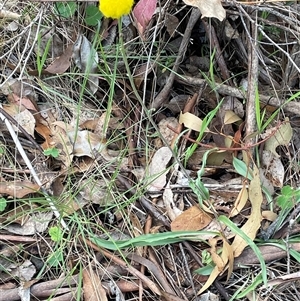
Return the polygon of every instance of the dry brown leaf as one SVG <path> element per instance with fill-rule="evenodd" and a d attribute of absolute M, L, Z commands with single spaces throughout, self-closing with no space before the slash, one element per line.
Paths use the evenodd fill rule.
<path fill-rule="evenodd" d="M 272 222 L 275 221 L 278 216 L 277 214 L 272 211 L 265 210 L 267 211 L 262 211 L 262 218 Z"/>
<path fill-rule="evenodd" d="M 137 88 L 139 89 L 141 85 L 146 77 L 145 75 L 147 75 L 152 71 L 154 66 L 152 63 L 148 64 L 149 63 L 144 63 L 135 69 L 133 76 L 134 76 L 134 82 Z"/>
<path fill-rule="evenodd" d="M 141 36 L 144 37 L 144 33 L 155 12 L 157 3 L 157 0 L 140 0 L 135 6 L 133 10 L 133 14 L 136 25 L 136 27 L 138 30 Z"/>
<path fill-rule="evenodd" d="M 39 185 L 33 183 L 28 181 L 16 181 L 14 182 L 0 182 L 0 194 L 3 194 L 15 197 L 16 198 L 22 198 L 27 195 L 31 193 L 35 193 L 35 192 L 39 191 Z"/>
<path fill-rule="evenodd" d="M 276 151 L 276 147 L 280 145 L 288 145 L 291 140 L 293 134 L 293 130 L 287 118 L 286 117 L 285 123 L 282 123 L 278 129 L 275 127 L 267 130 L 265 134 L 261 136 L 263 139 L 272 135 L 265 143 L 265 150 L 268 150 L 272 152 L 275 156 L 279 157 L 278 153 Z M 276 131 L 274 135 L 273 134 L 274 131 Z"/>
<path fill-rule="evenodd" d="M 154 155 L 150 164 L 148 173 L 146 176 L 147 179 L 152 179 L 152 181 L 149 185 L 148 187 L 148 191 L 159 191 L 165 186 L 166 182 L 166 174 L 167 172 L 166 167 L 172 156 L 172 151 L 167 147 L 163 147 L 159 149 L 158 149 L 156 153 Z"/>
<path fill-rule="evenodd" d="M 216 265 L 212 272 L 211 273 L 207 281 L 198 293 L 198 295 L 200 294 L 210 287 L 215 280 L 226 268 L 227 262 L 229 265 L 229 270 L 228 277 L 229 277 L 232 271 L 233 267 L 233 251 L 232 246 L 229 245 L 229 244 L 224 237 L 223 240 L 223 248 L 221 256 L 219 256 L 215 250 L 216 239 L 212 240 L 208 240 L 211 244 L 212 249 L 211 250 L 212 259 Z"/>
<path fill-rule="evenodd" d="M 261 206 L 263 199 L 259 174 L 259 169 L 255 166 L 254 168 L 253 177 L 249 187 L 249 199 L 251 203 L 252 207 L 251 213 L 249 218 L 245 224 L 240 228 L 250 239 L 254 240 L 256 236 L 258 230 L 261 226 L 262 215 L 261 214 Z M 248 245 L 246 241 L 240 236 L 236 236 L 232 244 L 233 252 L 234 250 L 234 257 L 239 256 L 247 245 Z"/>
<path fill-rule="evenodd" d="M 16 94 L 14 93 L 10 93 L 7 98 L 8 100 L 11 104 L 15 104 L 19 107 L 20 106 L 22 106 L 27 109 L 36 112 L 37 110 L 37 108 L 35 104 L 27 97 L 20 97 Z"/>
<path fill-rule="evenodd" d="M 229 110 L 225 112 L 224 120 L 224 124 L 230 124 L 234 123 L 238 121 L 242 121 L 242 120 L 237 114 L 230 110 Z"/>
<path fill-rule="evenodd" d="M 167 214 L 171 221 L 175 220 L 182 212 L 176 205 L 174 201 L 174 199 L 172 189 L 171 190 L 168 184 L 167 186 L 164 190 L 163 195 L 163 199 L 164 205 L 166 209 Z"/>
<path fill-rule="evenodd" d="M 178 28 L 179 24 L 179 19 L 175 16 L 171 14 L 167 13 L 165 19 L 165 24 L 167 31 L 172 38 L 175 33 Z"/>
<path fill-rule="evenodd" d="M 17 121 L 19 125 L 21 125 L 26 132 L 32 136 L 34 136 L 35 120 L 35 119 L 30 111 L 23 106 L 19 106 L 18 104 L 9 104 L 9 105 L 2 106 L 4 110 Z M 20 131 L 14 124 L 13 127 L 16 132 L 20 132 Z"/>
<path fill-rule="evenodd" d="M 70 66 L 71 64 L 71 60 L 73 49 L 73 44 L 70 44 L 66 49 L 61 56 L 57 57 L 45 70 L 47 72 L 53 74 L 61 74 L 65 72 Z"/>
<path fill-rule="evenodd" d="M 52 137 L 51 130 L 45 125 L 41 123 L 37 123 L 37 124 L 35 128 L 36 132 L 44 138 L 45 140 L 42 145 L 41 145 L 44 150 L 50 148 L 54 146 L 54 142 L 52 141 Z"/>
<path fill-rule="evenodd" d="M 202 127 L 202 121 L 200 118 L 189 112 L 183 113 L 182 112 L 180 113 L 179 122 L 180 124 L 184 124 L 187 128 L 194 130 L 198 132 L 200 132 L 200 131 Z"/>
<path fill-rule="evenodd" d="M 224 20 L 226 16 L 226 12 L 221 3 L 221 0 L 183 0 L 185 4 L 196 7 L 198 7 L 201 12 L 202 16 L 202 18 L 207 17 L 214 17 L 220 20 L 220 21 Z"/>
<path fill-rule="evenodd" d="M 270 182 L 274 187 L 282 187 L 284 179 L 285 171 L 280 157 L 274 155 L 271 151 L 267 150 L 263 150 L 261 161 L 261 164 L 264 175 Z"/>
<path fill-rule="evenodd" d="M 73 155 L 78 156 L 76 157 L 87 156 L 93 158 L 94 158 L 95 154 L 95 150 L 96 151 L 102 150 L 105 146 L 105 143 L 101 137 L 94 133 L 87 130 L 82 130 L 84 131 L 72 131 L 68 132 L 68 136 L 70 140 L 74 147 L 73 150 Z M 74 140 L 76 136 L 76 141 L 74 141 Z"/>
<path fill-rule="evenodd" d="M 212 219 L 207 213 L 202 210 L 197 206 L 192 206 L 186 210 L 175 219 L 171 224 L 171 230 L 174 231 L 195 231 L 200 230 L 204 228 L 210 223 Z"/>
<path fill-rule="evenodd" d="M 214 238 L 209 240 L 209 244 L 211 245 L 210 251 L 211 257 L 217 268 L 220 273 L 222 272 L 225 267 L 227 262 L 224 262 L 220 255 L 217 254 L 217 249 L 216 247 L 218 240 Z"/>
<path fill-rule="evenodd" d="M 66 168 L 69 167 L 72 161 L 74 155 L 73 152 L 73 146 L 68 136 L 69 132 L 67 132 L 67 125 L 63 123 L 58 122 L 54 122 L 51 126 L 52 140 L 53 144 L 52 147 L 56 147 L 59 151 L 59 155 L 57 159 L 64 163 L 62 168 Z"/>
<path fill-rule="evenodd" d="M 102 301 L 106 301 L 108 300 L 106 294 L 106 293 L 102 285 L 101 281 L 99 277 L 91 268 L 89 269 L 85 268 L 82 273 L 83 277 L 83 287 L 84 301 L 97 301 L 101 300 Z"/>

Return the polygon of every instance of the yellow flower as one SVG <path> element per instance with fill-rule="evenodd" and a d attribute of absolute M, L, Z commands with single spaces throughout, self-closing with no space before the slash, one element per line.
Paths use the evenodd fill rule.
<path fill-rule="evenodd" d="M 134 0 L 100 0 L 99 10 L 100 10 L 105 17 L 110 18 L 117 19 L 124 15 L 129 14 L 134 2 Z"/>

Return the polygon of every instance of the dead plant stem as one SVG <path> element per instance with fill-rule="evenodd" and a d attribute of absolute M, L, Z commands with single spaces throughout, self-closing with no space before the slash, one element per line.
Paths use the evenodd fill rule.
<path fill-rule="evenodd" d="M 175 63 L 164 87 L 162 90 L 156 97 L 151 105 L 151 109 L 156 109 L 160 107 L 163 103 L 167 101 L 167 98 L 173 85 L 180 63 L 181 63 L 187 48 L 190 38 L 193 29 L 201 14 L 199 9 L 197 8 L 193 8 L 193 9 L 184 34 L 180 46 Z"/>

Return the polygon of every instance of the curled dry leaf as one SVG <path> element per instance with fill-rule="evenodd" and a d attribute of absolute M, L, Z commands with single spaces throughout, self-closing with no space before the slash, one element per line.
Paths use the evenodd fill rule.
<path fill-rule="evenodd" d="M 268 150 L 272 152 L 275 156 L 279 157 L 278 153 L 276 151 L 276 147 L 280 145 L 288 145 L 290 142 L 292 137 L 293 131 L 291 126 L 287 119 L 286 118 L 286 122 L 281 124 L 278 130 L 276 127 L 267 130 L 265 134 L 261 136 L 263 137 L 261 138 L 266 138 L 272 135 L 265 143 L 265 150 Z M 275 130 L 275 134 L 273 136 L 273 134 Z"/>
<path fill-rule="evenodd" d="M 99 80 L 97 75 L 94 75 L 97 73 L 99 60 L 97 52 L 92 46 L 88 39 L 83 35 L 79 35 L 78 39 L 76 41 L 73 46 L 73 57 L 76 65 L 81 71 L 85 73 L 88 78 L 88 84 L 89 88 L 94 95 L 98 88 Z"/>
<path fill-rule="evenodd" d="M 43 137 L 45 141 L 44 141 L 42 145 L 41 145 L 44 150 L 49 148 L 53 147 L 52 135 L 51 131 L 49 127 L 43 124 L 38 121 L 36 126 L 35 129 L 37 133 Z"/>
<path fill-rule="evenodd" d="M 239 214 L 246 204 L 246 203 L 248 199 L 248 192 L 246 187 L 244 186 L 243 186 L 239 193 L 237 198 L 232 209 L 230 214 L 229 217 L 233 217 Z"/>
<path fill-rule="evenodd" d="M 201 12 L 202 16 L 202 18 L 207 17 L 214 17 L 220 20 L 220 21 L 224 20 L 226 16 L 226 12 L 221 3 L 221 0 L 183 0 L 184 3 L 191 6 L 198 7 Z"/>
<path fill-rule="evenodd" d="M 216 244 L 217 240 L 215 239 L 210 239 L 209 242 L 211 246 L 211 250 L 210 250 L 212 258 L 212 259 L 216 265 L 212 272 L 211 273 L 207 281 L 201 289 L 198 294 L 200 294 L 210 287 L 211 285 L 220 274 L 225 270 L 227 264 L 228 262 L 228 279 L 233 269 L 233 250 L 225 238 L 223 238 L 223 249 L 221 255 L 218 255 L 216 251 Z"/>
<path fill-rule="evenodd" d="M 251 203 L 252 210 L 250 216 L 245 224 L 240 228 L 250 239 L 254 240 L 256 236 L 257 232 L 261 226 L 262 217 L 261 212 L 261 207 L 263 199 L 259 174 L 259 171 L 255 165 L 253 174 L 253 178 L 249 186 L 249 199 Z M 236 236 L 232 244 L 233 252 L 234 250 L 234 257 L 239 256 L 247 245 L 247 243 L 241 236 Z"/>

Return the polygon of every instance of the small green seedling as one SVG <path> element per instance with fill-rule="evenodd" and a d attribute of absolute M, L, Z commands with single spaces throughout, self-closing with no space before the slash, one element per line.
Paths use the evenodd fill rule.
<path fill-rule="evenodd" d="M 55 226 L 49 229 L 49 231 L 48 231 L 52 241 L 57 242 L 61 241 L 62 237 L 62 231 L 59 227 Z"/>
<path fill-rule="evenodd" d="M 49 148 L 45 150 L 44 151 L 44 155 L 46 156 L 50 156 L 54 158 L 58 158 L 59 154 L 59 150 L 56 148 Z"/>
<path fill-rule="evenodd" d="M 295 204 L 299 202 L 300 200 L 300 190 L 298 189 L 296 190 L 291 187 L 287 185 L 288 186 L 284 186 L 281 190 L 281 195 L 277 197 L 277 202 L 278 206 L 280 206 L 282 210 L 291 209 L 295 206 Z"/>
<path fill-rule="evenodd" d="M 4 211 L 7 205 L 7 202 L 5 198 L 0 198 L 0 212 Z"/>
<path fill-rule="evenodd" d="M 37 61 L 37 68 L 39 77 L 41 76 L 42 70 L 48 55 L 50 47 L 52 40 L 51 38 L 48 40 L 43 53 L 40 53 L 42 40 L 42 37 L 39 33 L 38 40 L 38 46 Z"/>
<path fill-rule="evenodd" d="M 204 170 L 206 166 L 207 158 L 210 153 L 215 151 L 216 150 L 215 148 L 205 152 L 202 160 L 202 164 L 201 168 L 197 173 L 197 177 L 196 179 L 192 179 L 189 181 L 189 185 L 193 192 L 197 195 L 199 204 L 200 204 L 200 207 L 203 208 L 203 201 L 209 199 L 209 191 L 207 187 L 206 188 L 202 180 L 202 175 L 204 174 Z"/>
<path fill-rule="evenodd" d="M 63 261 L 64 263 L 63 249 L 60 247 L 57 248 L 57 249 L 52 252 L 49 256 L 47 260 L 48 265 L 52 267 L 58 267 Z M 48 231 L 52 241 L 56 242 L 57 243 L 61 241 L 63 237 L 62 231 L 60 227 L 54 226 L 55 227 L 51 227 Z"/>

